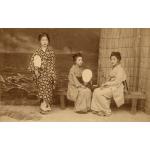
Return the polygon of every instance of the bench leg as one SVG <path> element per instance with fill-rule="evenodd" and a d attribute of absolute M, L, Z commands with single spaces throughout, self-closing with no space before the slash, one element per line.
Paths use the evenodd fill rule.
<path fill-rule="evenodd" d="M 65 105 L 65 96 L 64 95 L 60 95 L 60 103 L 61 109 L 65 109 L 66 108 Z"/>
<path fill-rule="evenodd" d="M 139 109 L 142 111 L 144 111 L 144 100 L 141 99 L 140 101 L 140 105 Z"/>
<path fill-rule="evenodd" d="M 132 103 L 131 112 L 133 114 L 135 114 L 137 110 L 137 99 L 132 99 Z"/>

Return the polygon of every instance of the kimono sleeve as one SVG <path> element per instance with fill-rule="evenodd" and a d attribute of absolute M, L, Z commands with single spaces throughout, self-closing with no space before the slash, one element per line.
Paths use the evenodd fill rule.
<path fill-rule="evenodd" d="M 37 68 L 34 63 L 35 59 L 35 55 L 36 56 L 40 57 L 39 53 L 39 49 L 35 49 L 37 50 L 34 50 L 34 52 L 31 57 L 30 60 L 29 64 L 28 69 L 30 72 L 34 72 L 36 68 L 37 70 L 38 66 Z"/>
<path fill-rule="evenodd" d="M 30 72 L 34 72 L 34 69 L 35 71 L 33 60 L 34 62 L 34 55 L 36 54 L 33 54 L 30 59 L 30 60 L 29 64 L 28 69 Z"/>
<path fill-rule="evenodd" d="M 83 86 L 82 85 L 78 80 L 75 75 L 73 68 L 71 68 L 69 73 L 69 77 L 67 78 L 69 78 L 69 82 L 73 85 L 77 87 Z"/>
<path fill-rule="evenodd" d="M 114 81 L 109 81 L 108 80 L 107 85 L 112 86 L 114 86 L 120 84 L 124 81 L 126 80 L 126 74 L 123 68 L 119 69 L 118 68 L 115 79 Z"/>
<path fill-rule="evenodd" d="M 33 54 L 31 57 L 30 63 L 28 69 L 30 72 L 33 72 L 41 66 L 41 63 L 40 56 L 36 54 Z"/>

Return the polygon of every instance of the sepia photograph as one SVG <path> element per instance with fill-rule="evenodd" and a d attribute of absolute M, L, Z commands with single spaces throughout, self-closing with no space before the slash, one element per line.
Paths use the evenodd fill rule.
<path fill-rule="evenodd" d="M 150 65 L 150 28 L 0 28 L 0 122 L 150 122 Z"/>
<path fill-rule="evenodd" d="M 45 0 L 41 1 L 25 0 L 15 0 L 11 1 L 7 0 L 1 0 L 0 3 L 0 143 L 0 148 L 4 150 L 35 150 L 45 150 L 49 149 L 54 150 L 111 150 L 134 150 L 149 149 L 150 123 L 150 31 L 149 10 L 150 2 L 146 0 L 133 1 L 129 0 L 122 1 L 118 0 L 88 0 L 84 1 L 80 0 Z"/>

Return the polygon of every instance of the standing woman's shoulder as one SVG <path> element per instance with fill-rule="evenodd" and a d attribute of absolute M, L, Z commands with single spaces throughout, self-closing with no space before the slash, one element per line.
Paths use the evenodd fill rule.
<path fill-rule="evenodd" d="M 40 48 L 37 48 L 33 50 L 33 55 L 31 56 L 39 55 L 40 51 Z"/>
<path fill-rule="evenodd" d="M 51 46 L 49 46 L 48 51 L 49 54 L 54 56 L 55 55 L 54 48 Z"/>
<path fill-rule="evenodd" d="M 52 53 L 54 53 L 54 48 L 51 46 L 49 46 L 49 51 Z"/>

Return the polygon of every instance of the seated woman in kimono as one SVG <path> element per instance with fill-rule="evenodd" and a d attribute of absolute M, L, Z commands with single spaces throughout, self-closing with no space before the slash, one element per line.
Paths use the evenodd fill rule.
<path fill-rule="evenodd" d="M 103 116 L 107 116 L 111 115 L 111 111 L 110 107 L 111 99 L 113 98 L 117 106 L 120 107 L 123 103 L 124 105 L 124 88 L 123 81 L 127 80 L 126 79 L 126 74 L 120 63 L 121 59 L 121 54 L 118 52 L 112 52 L 110 58 L 111 63 L 112 65 L 112 69 L 109 75 L 108 81 L 101 85 L 101 87 L 95 89 L 93 93 L 92 103 L 91 104 L 91 108 L 93 112 L 94 113 Z"/>
<path fill-rule="evenodd" d="M 74 101 L 75 105 L 75 111 L 78 113 L 86 113 L 90 110 L 91 104 L 91 91 L 86 84 L 85 85 L 82 79 L 82 73 L 83 69 L 82 66 L 83 62 L 82 55 L 80 53 L 73 55 L 73 59 L 74 63 L 70 70 L 68 78 L 69 78 L 68 88 L 67 93 L 67 98 L 72 101 Z"/>

